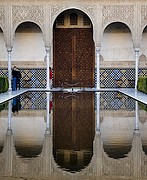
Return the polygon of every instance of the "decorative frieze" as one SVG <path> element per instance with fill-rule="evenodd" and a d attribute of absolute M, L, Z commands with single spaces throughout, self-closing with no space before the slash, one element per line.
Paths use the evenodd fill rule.
<path fill-rule="evenodd" d="M 0 27 L 2 27 L 4 31 L 5 27 L 5 23 L 6 21 L 5 17 L 5 13 L 4 6 L 0 6 Z"/>
<path fill-rule="evenodd" d="M 25 21 L 32 21 L 38 23 L 43 29 L 44 25 L 44 10 L 43 6 L 37 5 L 39 6 L 35 5 L 25 5 L 21 6 L 17 5 L 13 5 L 12 8 L 12 21 L 13 27 L 17 26 L 18 23 Z"/>
<path fill-rule="evenodd" d="M 133 25 L 134 9 L 134 5 L 104 5 L 102 8 L 102 19 L 103 27 L 110 22 L 116 21 L 120 21 L 124 22 L 128 24 L 132 27 Z"/>
<path fill-rule="evenodd" d="M 147 23 L 147 5 L 142 5 L 141 8 L 141 27 L 143 28 Z"/>

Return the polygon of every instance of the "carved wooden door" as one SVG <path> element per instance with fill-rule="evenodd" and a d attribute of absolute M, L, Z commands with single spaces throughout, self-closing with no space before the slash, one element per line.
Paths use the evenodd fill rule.
<path fill-rule="evenodd" d="M 53 63 L 54 69 L 54 82 L 53 80 L 54 87 L 59 87 L 62 83 L 65 87 L 67 85 L 83 87 L 94 87 L 94 53 L 94 44 L 93 40 L 92 29 L 76 28 L 69 28 L 71 29 L 65 28 L 55 28 L 54 31 L 54 59 Z"/>

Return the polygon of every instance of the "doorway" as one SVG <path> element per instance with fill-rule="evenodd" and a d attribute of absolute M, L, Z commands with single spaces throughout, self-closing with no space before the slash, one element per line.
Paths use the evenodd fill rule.
<path fill-rule="evenodd" d="M 93 31 L 91 22 L 87 15 L 80 11 L 74 10 L 70 10 L 72 11 L 66 11 L 62 13 L 57 18 L 55 22 L 54 28 L 53 55 L 53 61 L 54 73 L 53 86 L 55 87 L 59 87 L 63 86 L 66 87 L 70 86 L 74 87 L 94 87 L 94 75 L 95 59 L 93 35 Z"/>

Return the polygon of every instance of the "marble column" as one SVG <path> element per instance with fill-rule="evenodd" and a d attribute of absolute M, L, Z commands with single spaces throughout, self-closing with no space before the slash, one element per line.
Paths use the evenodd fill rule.
<path fill-rule="evenodd" d="M 50 72 L 49 68 L 50 66 L 51 52 L 51 47 L 52 46 L 48 47 L 45 48 L 46 52 L 46 64 L 47 68 L 46 66 L 47 73 L 47 77 L 46 79 L 47 81 L 46 88 L 49 89 L 51 88 L 50 79 L 50 73 L 48 72 Z"/>
<path fill-rule="evenodd" d="M 136 104 L 135 108 L 135 130 L 139 130 L 139 114 L 138 105 L 138 101 L 136 101 L 136 102 L 135 106 Z"/>
<path fill-rule="evenodd" d="M 12 87 L 11 82 L 12 78 L 11 65 L 12 67 L 11 62 L 11 53 L 12 49 L 10 47 L 8 50 L 7 48 L 7 52 L 8 66 L 8 77 L 9 87 L 9 91 L 12 91 Z"/>
<path fill-rule="evenodd" d="M 139 64 L 139 48 L 135 48 L 135 89 L 137 90 L 138 74 Z"/>
<path fill-rule="evenodd" d="M 96 76 L 96 89 L 100 89 L 100 47 L 96 47 L 96 65 L 97 69 Z"/>

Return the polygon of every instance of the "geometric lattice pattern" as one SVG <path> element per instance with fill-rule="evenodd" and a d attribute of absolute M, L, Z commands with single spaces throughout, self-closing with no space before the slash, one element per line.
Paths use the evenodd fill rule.
<path fill-rule="evenodd" d="M 26 88 L 45 88 L 46 86 L 46 69 L 32 68 L 34 69 L 20 69 L 21 74 L 22 76 L 20 84 L 21 84 L 21 87 Z M 0 69 L 0 75 L 4 76 L 8 76 L 8 70 L 6 69 Z"/>
<path fill-rule="evenodd" d="M 101 110 L 108 110 L 106 109 L 111 110 L 135 110 L 135 100 L 121 93 L 117 92 L 102 92 L 100 98 L 100 106 Z"/>
<path fill-rule="evenodd" d="M 103 88 L 115 88 L 119 87 L 126 88 L 135 87 L 135 69 L 101 69 L 100 72 L 100 87 Z"/>
<path fill-rule="evenodd" d="M 26 93 L 25 93 L 20 96 L 21 108 L 22 109 L 27 109 L 32 110 L 37 109 L 35 110 L 42 109 L 46 109 L 46 93 L 44 92 L 28 92 Z"/>
<path fill-rule="evenodd" d="M 119 69 L 113 68 L 101 68 L 100 71 L 100 87 L 103 88 L 115 88 L 119 87 L 126 88 L 134 88 L 135 86 L 135 69 L 131 68 L 126 69 L 124 68 Z M 28 69 L 20 69 L 22 76 L 21 83 L 21 87 L 25 88 L 45 88 L 46 86 L 46 68 L 30 68 Z M 139 69 L 139 76 L 147 76 L 147 69 Z M 8 76 L 8 71 L 5 67 L 4 69 L 0 69 L 0 75 L 7 76 Z M 95 86 L 96 84 L 96 77 L 97 71 L 95 67 L 94 78 Z"/>

